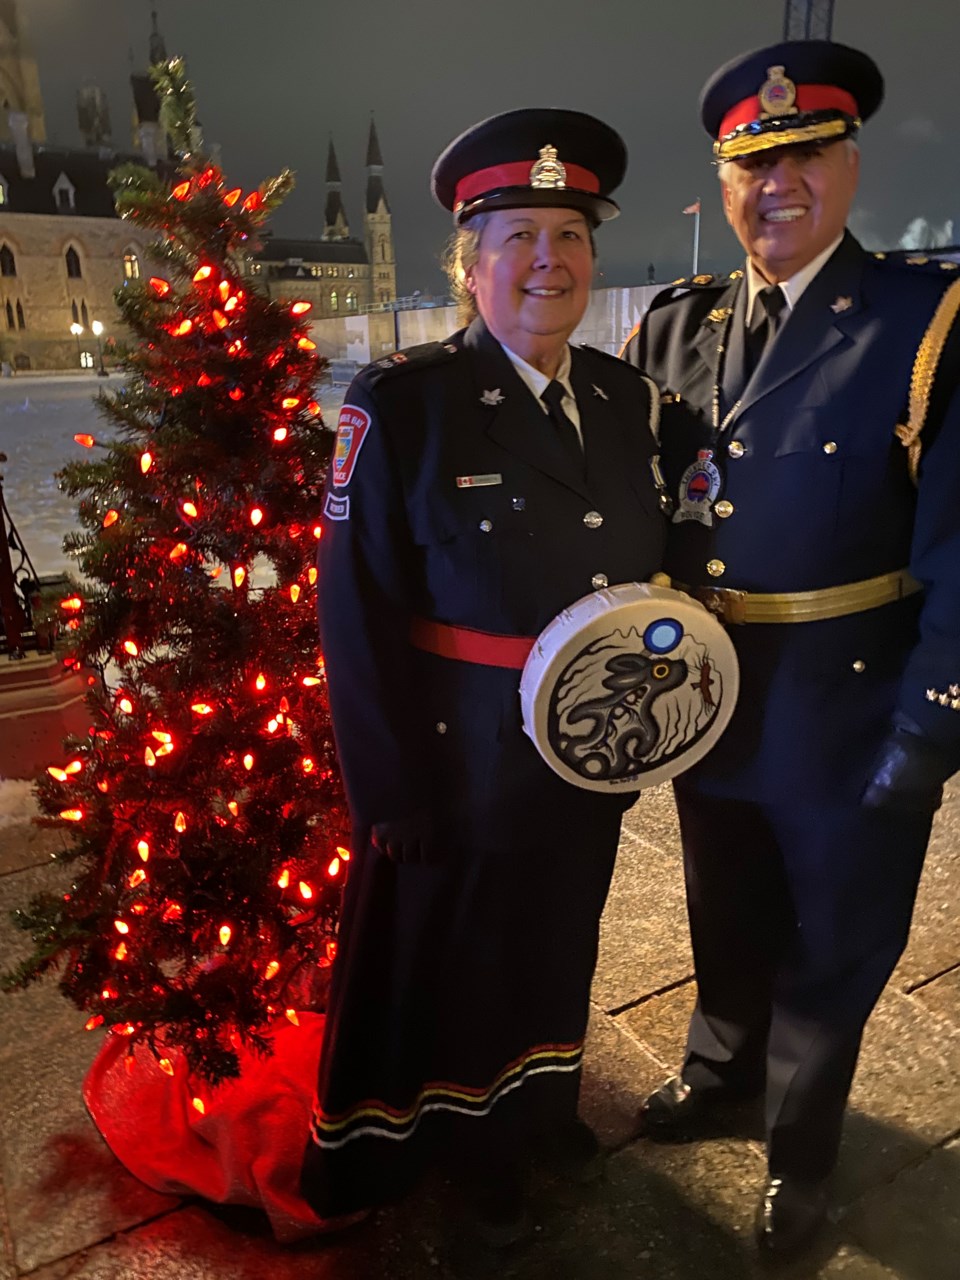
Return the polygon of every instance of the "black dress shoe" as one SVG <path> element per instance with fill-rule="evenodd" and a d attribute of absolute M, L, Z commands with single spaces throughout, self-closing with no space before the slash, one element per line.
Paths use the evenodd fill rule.
<path fill-rule="evenodd" d="M 712 1120 L 718 1112 L 728 1111 L 757 1096 L 759 1091 L 735 1090 L 728 1087 L 694 1088 L 677 1075 L 669 1079 L 644 1101 L 638 1114 L 637 1135 L 664 1142 L 683 1142 L 712 1131 Z"/>
<path fill-rule="evenodd" d="M 527 1201 L 526 1170 L 520 1162 L 507 1158 L 500 1160 L 481 1160 L 464 1180 L 463 1187 L 466 1196 L 465 1211 L 468 1226 L 475 1238 L 486 1247 L 497 1249 L 507 1248 L 529 1238 L 534 1233 L 534 1225 L 529 1215 Z"/>
<path fill-rule="evenodd" d="M 828 1199 L 825 1181 L 809 1182 L 786 1177 L 769 1178 L 757 1209 L 755 1228 L 758 1247 L 766 1256 L 787 1257 L 796 1254 L 812 1241 L 826 1220 Z"/>

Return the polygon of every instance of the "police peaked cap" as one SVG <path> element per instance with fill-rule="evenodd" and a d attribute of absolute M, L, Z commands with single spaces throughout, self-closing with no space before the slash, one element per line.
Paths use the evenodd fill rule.
<path fill-rule="evenodd" d="M 588 114 L 562 109 L 542 108 L 516 110 L 496 115 L 471 127 L 448 145 L 434 165 L 431 178 L 432 193 L 441 206 L 453 212 L 455 222 L 462 224 L 479 212 L 495 209 L 540 206 L 566 207 L 581 211 L 595 224 L 619 215 L 619 207 L 608 196 L 623 180 L 627 157 L 624 142 L 612 128 Z"/>
<path fill-rule="evenodd" d="M 884 85 L 882 75 L 873 60 L 860 50 L 826 40 L 787 41 L 738 56 L 717 71 L 706 84 L 700 98 L 701 121 L 714 140 L 714 152 L 719 162 L 775 147 L 820 141 L 828 142 L 854 135 L 862 122 L 874 114 L 883 99 Z"/>

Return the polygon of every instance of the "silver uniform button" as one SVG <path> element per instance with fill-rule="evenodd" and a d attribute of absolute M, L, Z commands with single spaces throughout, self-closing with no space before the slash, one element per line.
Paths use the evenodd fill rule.
<path fill-rule="evenodd" d="M 838 445 L 833 441 L 828 441 L 823 444 L 822 449 L 824 453 L 830 455 L 836 453 Z"/>
<path fill-rule="evenodd" d="M 734 459 L 742 457 L 746 451 L 744 446 L 739 440 L 735 440 L 728 443 L 727 450 L 729 456 Z"/>
<path fill-rule="evenodd" d="M 734 506 L 729 500 L 721 500 L 715 504 L 714 511 L 719 518 L 725 519 L 732 515 L 734 511 Z"/>
<path fill-rule="evenodd" d="M 599 573 L 592 576 L 591 583 L 594 589 L 600 589 L 608 586 L 608 576 L 602 573 Z"/>
<path fill-rule="evenodd" d="M 714 577 L 719 577 L 725 572 L 726 566 L 724 562 L 718 559 L 712 559 L 706 563 L 707 573 Z"/>
<path fill-rule="evenodd" d="M 603 517 L 598 511 L 589 511 L 584 515 L 583 520 L 584 525 L 591 529 L 599 528 L 603 523 Z"/>
<path fill-rule="evenodd" d="M 866 670 L 866 664 L 862 659 L 857 659 L 852 664 L 853 671 L 859 674 Z"/>
<path fill-rule="evenodd" d="M 480 531 L 487 533 L 491 532 L 493 528 L 493 523 L 488 519 L 484 519 L 480 521 L 479 526 Z"/>
<path fill-rule="evenodd" d="M 446 733 L 447 729 L 447 725 L 444 721 L 439 721 L 436 725 L 436 732 L 441 735 Z"/>

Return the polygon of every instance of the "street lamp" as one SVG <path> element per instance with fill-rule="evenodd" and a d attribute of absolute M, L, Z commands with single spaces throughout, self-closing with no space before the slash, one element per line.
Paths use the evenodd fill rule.
<path fill-rule="evenodd" d="M 97 340 L 98 348 L 98 357 L 99 361 L 98 376 L 105 377 L 109 375 L 104 365 L 101 336 L 104 330 L 103 324 L 98 319 L 91 322 L 91 329 Z"/>
<path fill-rule="evenodd" d="M 73 322 L 70 326 L 70 331 L 76 340 L 78 360 L 78 367 L 82 367 L 82 361 L 80 343 L 80 336 L 83 331 L 83 326 L 77 322 Z"/>

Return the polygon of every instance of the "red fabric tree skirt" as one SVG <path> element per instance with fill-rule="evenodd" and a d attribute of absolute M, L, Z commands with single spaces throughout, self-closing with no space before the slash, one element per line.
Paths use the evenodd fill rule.
<path fill-rule="evenodd" d="M 300 1013 L 298 1027 L 281 1017 L 273 1028 L 274 1054 L 266 1057 L 241 1053 L 241 1076 L 214 1089 L 189 1078 L 182 1057 L 172 1054 L 173 1076 L 162 1071 L 148 1049 L 136 1048 L 131 1069 L 125 1063 L 129 1044 L 122 1036 L 109 1035 L 84 1080 L 83 1096 L 92 1119 L 115 1155 L 136 1177 L 158 1192 L 178 1195 L 195 1194 L 215 1202 L 253 1206 L 265 1210 L 278 1241 L 289 1242 L 334 1226 L 317 1217 L 299 1194 L 298 1178 L 314 1099 L 324 1020 L 323 1015 Z M 203 1115 L 192 1105 L 195 1097 L 203 1101 Z"/>

